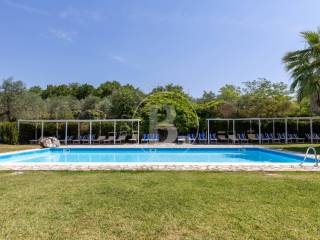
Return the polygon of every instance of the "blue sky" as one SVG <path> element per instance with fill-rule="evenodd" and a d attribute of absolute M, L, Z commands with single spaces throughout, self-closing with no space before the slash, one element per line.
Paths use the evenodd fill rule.
<path fill-rule="evenodd" d="M 61 1 L 25 0 L 0 0 L 0 78 L 11 76 L 23 81 L 29 86 L 77 82 L 97 85 L 107 80 L 117 80 L 123 83 L 131 83 L 146 91 L 156 86 L 171 82 L 182 85 L 186 91 L 195 96 L 200 96 L 204 90 L 217 91 L 224 83 L 240 85 L 244 81 L 265 77 L 270 80 L 290 83 L 290 79 L 284 69 L 281 58 L 288 51 L 302 48 L 304 44 L 298 33 L 305 30 L 315 30 L 320 24 L 319 18 L 320 0 L 268 0 L 263 1 L 251 0 L 158 0 L 116 0 L 110 1 L 93 0 L 87 1 L 75 0 Z"/>

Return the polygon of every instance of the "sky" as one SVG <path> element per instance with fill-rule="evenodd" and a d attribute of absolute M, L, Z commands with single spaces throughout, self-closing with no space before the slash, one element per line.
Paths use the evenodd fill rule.
<path fill-rule="evenodd" d="M 299 33 L 308 30 L 316 30 L 320 25 L 319 11 L 320 7 L 320 0 L 218 0 L 104 0 L 69 0 L 61 1 L 25 0 L 0 0 L 0 80 L 12 76 L 17 80 L 23 80 L 28 87 L 35 85 L 45 86 L 49 84 L 59 84 L 75 82 L 97 85 L 108 80 L 117 80 L 123 84 L 130 83 L 145 91 L 149 91 L 156 86 L 172 83 L 182 85 L 187 92 L 196 97 L 201 96 L 204 90 L 217 92 L 222 85 L 229 84 L 239 85 L 243 82 L 263 77 L 274 82 L 282 81 L 290 85 L 290 79 L 284 68 L 281 59 L 286 52 L 303 48 L 305 44 Z"/>

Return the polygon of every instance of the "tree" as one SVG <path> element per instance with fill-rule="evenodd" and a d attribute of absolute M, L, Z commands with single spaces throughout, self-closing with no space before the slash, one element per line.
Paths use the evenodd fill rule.
<path fill-rule="evenodd" d="M 81 112 L 79 117 L 82 119 L 93 119 L 98 117 L 96 116 L 100 114 L 95 110 L 97 110 L 97 106 L 100 101 L 100 98 L 95 96 L 90 95 L 81 101 Z"/>
<path fill-rule="evenodd" d="M 23 82 L 21 81 L 15 81 L 11 76 L 10 78 L 4 79 L 3 82 L 0 87 L 0 117 L 4 119 L 5 120 L 11 121 L 15 121 L 17 118 L 18 113 L 22 111 L 24 107 L 24 103 L 22 97 L 23 93 L 25 92 L 26 88 Z"/>
<path fill-rule="evenodd" d="M 80 105 L 79 101 L 75 98 L 71 96 L 62 96 L 60 97 L 52 97 L 47 99 L 46 101 L 48 118 L 51 119 L 69 119 L 78 118 L 81 112 Z"/>
<path fill-rule="evenodd" d="M 130 85 L 126 85 L 115 91 L 114 91 L 110 97 L 111 102 L 112 106 L 111 111 L 113 119 L 114 118 L 131 118 L 135 111 L 138 106 L 142 100 L 144 96 L 144 95 L 140 90 L 135 88 Z"/>
<path fill-rule="evenodd" d="M 42 93 L 42 88 L 39 86 L 32 86 L 34 87 L 29 88 L 28 92 L 29 90 L 29 92 L 37 94 L 37 95 L 41 95 Z"/>
<path fill-rule="evenodd" d="M 164 86 L 159 86 L 153 89 L 151 93 L 161 92 L 165 91 L 170 92 L 177 92 L 184 93 L 183 88 L 183 87 L 179 85 L 175 85 L 171 83 L 172 84 L 168 84 L 163 87 Z"/>
<path fill-rule="evenodd" d="M 41 97 L 40 95 L 33 92 L 24 92 L 21 96 L 21 102 L 23 102 L 23 107 L 17 114 L 17 119 L 44 119 L 48 117 L 47 111 L 47 107 L 45 102 Z"/>
<path fill-rule="evenodd" d="M 94 94 L 95 92 L 95 90 L 93 86 L 88 84 L 71 83 L 70 85 L 69 83 L 70 95 L 71 95 L 75 97 L 79 100 L 83 99 L 89 96 Z"/>
<path fill-rule="evenodd" d="M 210 91 L 204 91 L 202 97 L 197 99 L 197 101 L 201 103 L 210 102 L 216 99 L 216 96 L 214 92 Z"/>
<path fill-rule="evenodd" d="M 283 61 L 293 81 L 291 85 L 291 90 L 296 92 L 298 101 L 300 101 L 306 97 L 312 99 L 312 102 L 318 107 L 320 107 L 320 28 L 316 31 L 312 31 L 302 32 L 301 34 L 304 39 L 306 46 L 304 49 L 290 52 L 283 57 Z"/>
<path fill-rule="evenodd" d="M 159 91 L 159 92 L 149 95 L 146 99 L 141 105 L 139 109 L 139 113 L 143 120 L 142 125 L 142 131 L 149 131 L 150 124 L 153 125 L 152 122 L 167 126 L 174 125 L 177 129 L 179 133 L 185 133 L 192 129 L 196 129 L 198 125 L 198 118 L 196 113 L 194 110 L 194 105 L 184 94 L 173 91 L 169 92 L 166 91 L 164 92 Z"/>
<path fill-rule="evenodd" d="M 240 99 L 241 93 L 240 88 L 233 85 L 226 84 L 225 86 L 221 87 L 219 91 L 219 95 L 216 97 L 219 99 L 229 103 L 235 103 Z"/>
<path fill-rule="evenodd" d="M 219 116 L 226 118 L 235 117 L 238 115 L 238 107 L 239 101 L 241 97 L 241 92 L 240 88 L 232 85 L 228 84 L 220 88 L 217 98 L 220 102 L 218 106 L 219 112 Z"/>
<path fill-rule="evenodd" d="M 281 82 L 279 83 L 273 83 L 263 78 L 257 79 L 259 80 L 249 81 L 244 83 L 245 86 L 242 90 L 244 94 L 242 96 L 239 102 L 238 110 L 240 116 L 247 117 L 277 117 L 286 116 L 290 115 L 290 111 L 293 110 L 292 99 L 289 95 L 288 89 L 287 85 Z"/>
<path fill-rule="evenodd" d="M 42 91 L 41 95 L 43 99 L 46 99 L 51 97 L 66 96 L 70 95 L 70 91 L 69 87 L 65 84 L 61 84 L 63 85 L 48 85 L 47 88 Z"/>
<path fill-rule="evenodd" d="M 114 92 L 120 89 L 121 88 L 121 84 L 119 82 L 115 81 L 108 81 L 106 82 L 101 84 L 96 90 L 96 95 L 102 98 L 104 97 L 108 97 L 109 96 Z"/>

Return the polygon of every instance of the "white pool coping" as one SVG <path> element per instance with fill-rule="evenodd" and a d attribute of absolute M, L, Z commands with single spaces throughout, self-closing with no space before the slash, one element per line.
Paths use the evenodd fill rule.
<path fill-rule="evenodd" d="M 188 162 L 181 162 L 177 163 L 173 162 L 163 162 L 159 163 L 143 162 L 99 163 L 88 162 L 76 163 L 77 162 L 70 163 L 56 162 L 48 163 L 27 163 L 9 162 L 9 163 L 0 163 L 0 170 L 68 170 L 76 171 L 77 170 L 83 171 L 84 170 L 175 170 L 179 171 L 183 170 L 188 171 L 196 170 L 217 171 L 320 171 L 320 167 L 315 167 L 313 163 L 306 163 L 302 166 L 298 163 L 253 163 L 241 163 L 237 162 L 221 163 L 210 163 Z M 285 151 L 254 145 L 199 145 L 183 144 L 179 145 L 175 144 L 126 144 L 124 145 L 66 145 L 59 147 L 64 149 L 75 148 L 240 148 L 259 148 L 286 153 L 299 156 L 303 156 L 304 155 L 293 152 Z M 0 156 L 4 156 L 13 154 L 40 151 L 43 149 L 27 149 L 29 150 L 24 150 L 5 153 L 1 153 Z"/>

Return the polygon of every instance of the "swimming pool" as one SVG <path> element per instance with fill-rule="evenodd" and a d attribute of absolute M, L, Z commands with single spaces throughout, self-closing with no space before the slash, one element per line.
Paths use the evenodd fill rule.
<path fill-rule="evenodd" d="M 0 156 L 0 165 L 13 164 L 79 164 L 84 163 L 107 164 L 196 164 L 283 164 L 298 164 L 303 161 L 303 157 L 299 155 L 261 148 L 255 148 L 250 148 L 163 148 L 62 148 L 34 150 L 16 153 L 4 154 Z M 305 163 L 314 163 L 314 159 L 308 158 Z"/>

